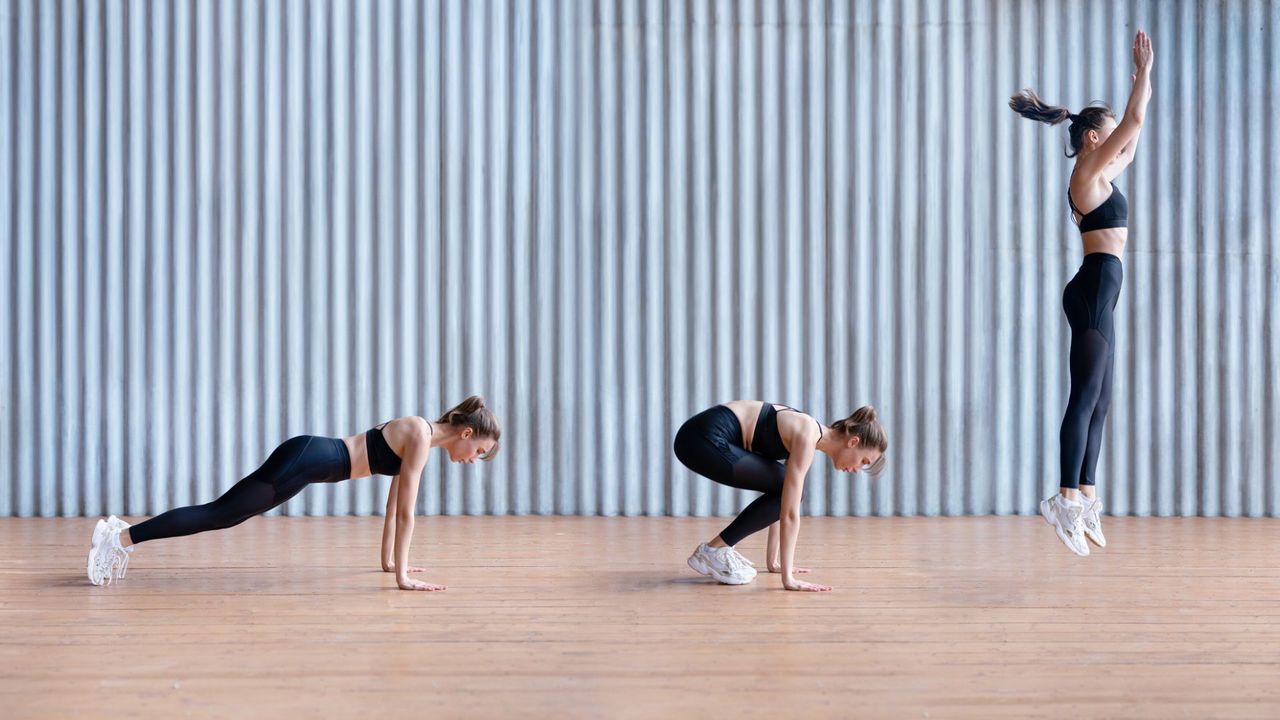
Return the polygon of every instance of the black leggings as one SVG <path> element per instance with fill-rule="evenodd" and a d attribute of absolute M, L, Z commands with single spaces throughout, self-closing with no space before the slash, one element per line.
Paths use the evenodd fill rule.
<path fill-rule="evenodd" d="M 156 539 L 189 535 L 210 530 L 229 528 L 284 503 L 312 482 L 336 482 L 350 478 L 351 471 L 349 454 L 342 439 L 311 436 L 299 436 L 287 440 L 274 450 L 260 468 L 239 481 L 218 498 L 206 504 L 174 509 L 130 527 L 130 536 L 134 544 Z"/>
<path fill-rule="evenodd" d="M 716 482 L 731 487 L 765 493 L 752 502 L 719 534 L 728 546 L 734 546 L 747 537 L 779 520 L 785 468 L 781 463 L 745 450 L 740 423 L 734 413 L 724 406 L 717 406 L 700 413 L 683 424 L 675 437 L 674 450 L 677 458 L 691 470 Z"/>
<path fill-rule="evenodd" d="M 1114 357 L 1114 313 L 1123 280 L 1123 265 L 1118 257 L 1106 253 L 1091 253 L 1085 256 L 1082 266 L 1064 290 L 1063 305 L 1071 330 L 1071 343 L 1069 361 L 1071 390 L 1060 433 L 1061 460 L 1061 488 L 1076 488 L 1080 485 L 1093 485 L 1104 425 L 1111 404 Z"/>

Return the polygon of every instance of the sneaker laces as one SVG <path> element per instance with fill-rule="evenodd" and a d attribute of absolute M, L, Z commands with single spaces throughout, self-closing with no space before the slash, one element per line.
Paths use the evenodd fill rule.
<path fill-rule="evenodd" d="M 1084 507 L 1081 505 L 1075 507 L 1067 506 L 1067 513 L 1070 524 L 1069 534 L 1076 538 L 1084 531 Z"/>
<path fill-rule="evenodd" d="M 131 555 L 131 548 L 118 548 L 115 550 L 117 557 L 117 561 L 118 571 L 117 578 L 124 578 L 127 572 Z"/>
<path fill-rule="evenodd" d="M 741 556 L 736 553 L 732 548 L 726 548 L 725 552 L 718 552 L 725 564 L 731 570 L 736 571 L 744 569 L 744 565 Z"/>
<path fill-rule="evenodd" d="M 113 514 L 107 520 L 110 528 L 115 531 L 113 536 L 109 538 L 113 550 L 116 555 L 115 566 L 119 571 L 115 577 L 120 578 L 125 577 L 133 547 L 124 548 L 119 542 L 119 538 L 122 531 L 132 526 Z"/>
<path fill-rule="evenodd" d="M 1083 528 L 1083 522 L 1084 504 L 1077 501 L 1074 505 L 1060 496 L 1051 501 L 1056 505 L 1055 513 L 1058 523 L 1066 534 L 1071 537 L 1077 537 Z"/>
<path fill-rule="evenodd" d="M 1083 517 L 1085 526 L 1091 530 L 1096 530 L 1100 525 L 1100 517 L 1103 503 L 1099 500 L 1094 500 Z"/>
<path fill-rule="evenodd" d="M 736 548 L 731 548 L 731 551 L 736 558 L 742 563 L 749 567 L 755 568 L 754 564 L 747 558 L 736 550 Z"/>
<path fill-rule="evenodd" d="M 104 549 L 110 559 L 107 569 L 108 575 L 108 585 L 114 579 L 124 578 L 127 571 L 131 550 L 122 547 L 119 543 L 120 530 L 114 529 L 103 542 L 108 546 Z"/>

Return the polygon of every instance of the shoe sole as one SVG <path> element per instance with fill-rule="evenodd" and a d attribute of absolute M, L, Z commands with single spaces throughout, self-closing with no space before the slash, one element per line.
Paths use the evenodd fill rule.
<path fill-rule="evenodd" d="M 746 579 L 737 578 L 730 576 L 724 576 L 718 573 L 699 559 L 696 554 L 689 556 L 688 563 L 689 567 L 700 574 L 710 577 L 722 584 L 731 585 L 740 585 L 749 583 L 754 580 L 754 576 Z"/>
<path fill-rule="evenodd" d="M 1065 534 L 1060 524 L 1053 519 L 1048 507 L 1049 500 L 1043 500 L 1040 504 L 1040 513 L 1047 523 L 1054 527 L 1055 533 L 1066 547 L 1075 554 L 1082 557 L 1088 557 L 1088 553 L 1087 544 L 1083 553 L 1075 548 Z"/>
<path fill-rule="evenodd" d="M 99 585 L 103 584 L 94 581 L 93 572 L 94 559 L 109 529 L 109 524 L 105 521 L 100 519 L 97 524 L 91 537 L 91 545 L 87 561 L 86 573 L 92 585 Z"/>
<path fill-rule="evenodd" d="M 754 581 L 754 576 L 744 579 L 731 576 L 723 576 L 717 573 L 713 570 L 711 575 L 718 583 L 729 585 L 744 585 Z"/>

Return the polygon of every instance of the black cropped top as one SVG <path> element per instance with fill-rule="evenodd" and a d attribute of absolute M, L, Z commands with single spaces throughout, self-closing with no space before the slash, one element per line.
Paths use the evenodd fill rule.
<path fill-rule="evenodd" d="M 366 448 L 370 473 L 392 476 L 399 475 L 401 468 L 402 460 L 390 447 L 382 432 L 385 423 L 366 431 Z"/>
<path fill-rule="evenodd" d="M 1081 217 L 1078 223 L 1078 228 L 1081 234 L 1092 231 L 1106 229 L 1127 227 L 1128 206 L 1127 199 L 1113 182 L 1112 187 L 1112 192 L 1106 200 L 1087 214 L 1081 213 L 1072 200 L 1070 190 L 1067 191 L 1068 202 L 1072 210 Z"/>

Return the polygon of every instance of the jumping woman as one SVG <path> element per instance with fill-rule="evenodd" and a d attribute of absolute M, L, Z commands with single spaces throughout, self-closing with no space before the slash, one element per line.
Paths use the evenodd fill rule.
<path fill-rule="evenodd" d="M 799 512 L 805 479 L 816 452 L 826 453 L 838 470 L 854 473 L 862 469 L 875 476 L 883 470 L 887 438 L 872 406 L 861 407 L 849 417 L 826 426 L 810 416 L 792 408 L 754 400 L 738 400 L 715 406 L 686 421 L 676 435 L 673 448 L 678 459 L 693 471 L 723 485 L 764 493 L 747 506 L 719 535 L 698 546 L 687 562 L 692 569 L 725 584 L 746 584 L 756 577 L 754 565 L 733 548 L 743 539 L 768 526 L 766 565 L 770 573 L 780 573 L 784 589 L 801 591 L 827 591 L 832 588 L 795 579 L 794 575 L 810 572 L 794 565 L 794 553 L 800 525 Z"/>
<path fill-rule="evenodd" d="M 479 396 L 471 396 L 432 423 L 414 415 L 395 419 L 360 434 L 341 438 L 302 436 L 291 438 L 276 448 L 261 467 L 229 488 L 221 497 L 202 505 L 174 509 L 132 526 L 113 516 L 97 523 L 92 535 L 87 568 L 90 581 L 99 586 L 125 576 L 131 552 L 138 543 L 232 527 L 282 504 L 314 482 L 332 483 L 377 474 L 394 476 L 388 496 L 382 543 L 382 570 L 395 573 L 399 589 L 432 591 L 446 588 L 410 578 L 409 573 L 423 570 L 409 565 L 409 551 L 414 525 L 414 512 L 421 474 L 431 449 L 442 448 L 453 462 L 469 464 L 495 456 L 501 431 L 496 417 Z"/>
<path fill-rule="evenodd" d="M 1113 181 L 1132 163 L 1151 94 L 1150 73 L 1154 54 L 1149 36 L 1139 30 L 1132 49 L 1135 69 L 1129 102 L 1118 124 L 1110 107 L 1096 102 L 1074 115 L 1066 108 L 1048 106 L 1029 88 L 1011 97 L 1010 107 L 1026 118 L 1054 125 L 1070 120 L 1069 135 L 1075 166 L 1069 182 L 1067 200 L 1081 235 L 1085 255 L 1081 267 L 1065 288 L 1062 304 L 1071 329 L 1070 364 L 1070 394 L 1060 432 L 1060 491 L 1039 504 L 1042 515 L 1069 549 L 1081 556 L 1089 555 L 1089 540 L 1101 548 L 1107 544 L 1100 525 L 1102 504 L 1096 493 L 1094 475 L 1105 421 L 1112 399 L 1115 338 L 1113 317 L 1122 284 L 1122 256 L 1127 240 L 1128 201 Z"/>

